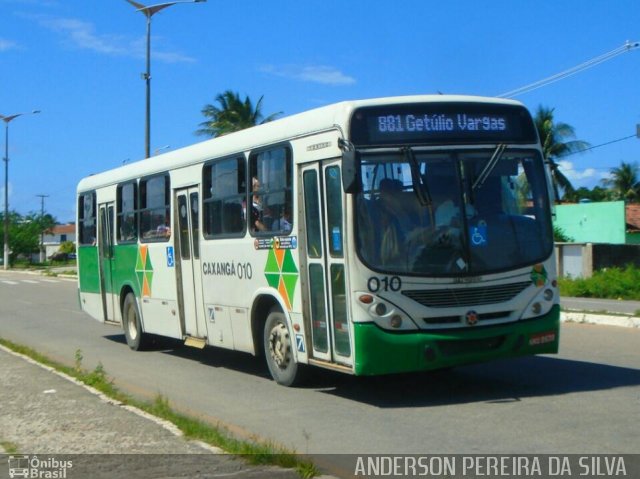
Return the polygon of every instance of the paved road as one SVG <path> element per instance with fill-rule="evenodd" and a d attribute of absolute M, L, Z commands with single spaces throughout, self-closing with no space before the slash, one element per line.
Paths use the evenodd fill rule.
<path fill-rule="evenodd" d="M 45 283 L 27 276 L 11 275 L 12 284 L 5 284 L 7 276 L 0 276 L 0 336 L 28 345 L 71 365 L 76 348 L 82 349 L 88 369 L 101 361 L 118 386 L 131 393 L 150 398 L 162 392 L 179 408 L 228 426 L 238 434 L 257 435 L 311 454 L 328 453 L 639 453 L 640 405 L 640 329 L 610 327 L 563 323 L 560 355 L 533 357 L 458 368 L 446 373 L 402 375 L 362 379 L 319 370 L 309 387 L 294 389 L 280 387 L 270 380 L 264 366 L 249 355 L 212 349 L 201 351 L 188 348 L 173 349 L 170 344 L 162 343 L 153 351 L 138 354 L 127 349 L 121 330 L 97 323 L 78 310 L 75 283 Z"/>

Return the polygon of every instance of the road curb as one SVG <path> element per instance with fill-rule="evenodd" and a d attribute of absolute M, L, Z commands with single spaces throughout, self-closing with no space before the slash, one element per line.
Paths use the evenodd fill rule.
<path fill-rule="evenodd" d="M 603 314 L 580 311 L 562 311 L 560 315 L 561 321 L 588 324 L 614 326 L 621 327 L 640 328 L 640 318 L 635 316 Z"/>

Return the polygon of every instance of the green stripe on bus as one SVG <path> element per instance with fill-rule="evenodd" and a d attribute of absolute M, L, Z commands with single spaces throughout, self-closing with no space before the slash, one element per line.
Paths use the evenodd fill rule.
<path fill-rule="evenodd" d="M 371 323 L 354 323 L 355 363 L 354 370 L 357 375 L 373 375 L 404 372 L 423 371 L 486 361 L 495 359 L 545 353 L 557 353 L 559 342 L 559 326 L 560 308 L 556 304 L 548 314 L 532 320 L 525 320 L 505 325 L 457 329 L 441 332 L 435 331 L 411 333 L 402 333 L 386 331 Z"/>

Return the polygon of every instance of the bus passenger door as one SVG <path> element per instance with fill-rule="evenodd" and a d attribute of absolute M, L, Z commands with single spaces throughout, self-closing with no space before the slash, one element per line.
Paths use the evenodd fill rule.
<path fill-rule="evenodd" d="M 100 286 L 104 318 L 105 321 L 115 321 L 115 313 L 116 295 L 113 290 L 112 280 L 113 274 L 114 249 L 113 244 L 114 205 L 111 201 L 110 203 L 99 204 L 99 223 L 98 240 L 99 262 Z"/>
<path fill-rule="evenodd" d="M 309 298 L 309 311 L 305 313 L 306 329 L 311 331 L 313 358 L 348 365 L 353 363 L 350 341 L 350 331 L 346 298 L 346 283 L 344 253 L 343 196 L 339 161 L 335 160 L 304 167 L 302 173 L 306 236 L 306 274 L 308 281 L 306 294 Z"/>
<path fill-rule="evenodd" d="M 176 237 L 177 241 L 178 257 L 176 262 L 178 289 L 178 301 L 180 312 L 180 317 L 183 334 L 189 337 L 187 344 L 200 347 L 204 347 L 207 335 L 205 319 L 203 313 L 202 282 L 199 249 L 199 195 L 197 186 L 175 191 L 174 203 L 176 210 L 176 216 L 177 230 Z M 192 341 L 196 338 L 203 341 Z"/>

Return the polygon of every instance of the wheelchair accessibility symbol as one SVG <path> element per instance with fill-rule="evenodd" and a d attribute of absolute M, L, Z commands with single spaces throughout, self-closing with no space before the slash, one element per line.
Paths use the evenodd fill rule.
<path fill-rule="evenodd" d="M 472 246 L 477 247 L 487 246 L 487 225 L 479 225 L 477 226 L 471 226 L 470 229 L 470 235 L 469 235 Z"/>

